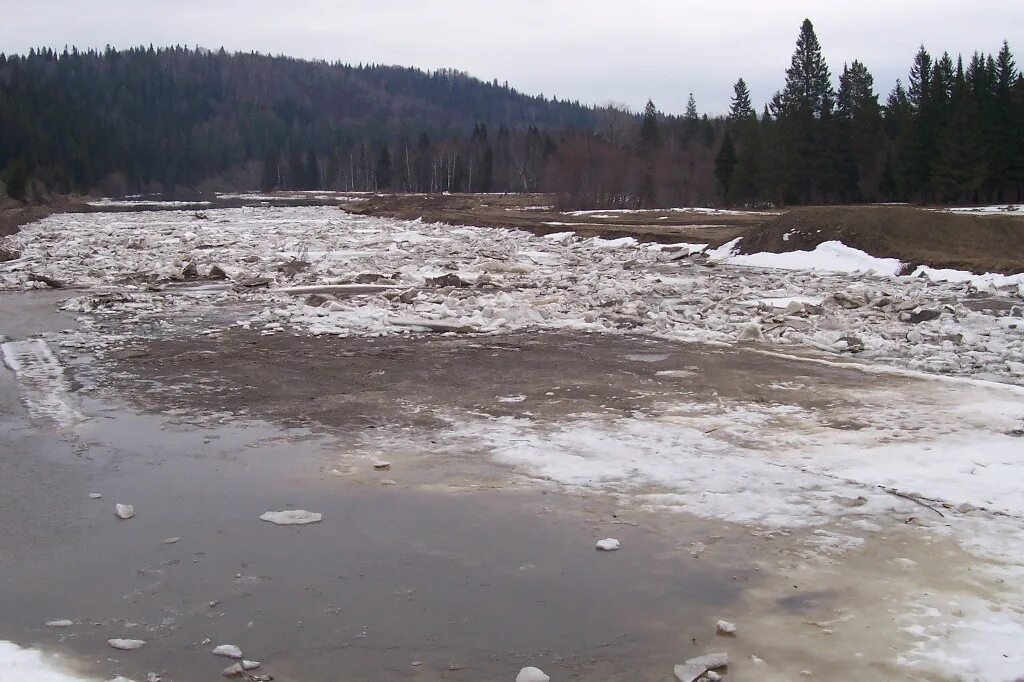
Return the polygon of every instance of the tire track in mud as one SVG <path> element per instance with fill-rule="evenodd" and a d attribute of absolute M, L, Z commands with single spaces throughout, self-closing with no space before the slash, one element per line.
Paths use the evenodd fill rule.
<path fill-rule="evenodd" d="M 64 368 L 46 343 L 41 338 L 5 342 L 0 345 L 4 364 L 14 373 L 22 389 L 22 401 L 31 416 L 52 421 L 61 427 L 70 426 L 87 419 L 69 400 L 72 389 Z"/>

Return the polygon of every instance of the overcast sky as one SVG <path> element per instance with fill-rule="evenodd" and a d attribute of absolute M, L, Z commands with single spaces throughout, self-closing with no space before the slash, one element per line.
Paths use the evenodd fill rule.
<path fill-rule="evenodd" d="M 87 47 L 182 44 L 334 60 L 412 65 L 424 68 L 453 67 L 488 80 L 506 81 L 520 90 L 597 104 L 616 102 L 639 110 L 649 97 L 665 112 L 681 113 L 692 90 L 702 111 L 719 114 L 727 108 L 733 81 L 742 76 L 748 81 L 758 109 L 781 86 L 802 18 L 811 17 L 835 77 L 850 59 L 861 59 L 873 73 L 882 98 L 900 76 L 904 81 L 916 48 L 923 43 L 933 52 L 996 52 L 1005 38 L 1024 56 L 1024 0 L 699 0 L 505 0 L 167 0 L 0 0 L 0 52 L 26 52 L 31 47 Z"/>

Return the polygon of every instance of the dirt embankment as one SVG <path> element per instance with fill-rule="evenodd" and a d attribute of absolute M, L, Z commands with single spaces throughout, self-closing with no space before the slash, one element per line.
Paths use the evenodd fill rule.
<path fill-rule="evenodd" d="M 555 196 L 546 194 L 519 194 L 497 195 L 479 194 L 433 195 L 414 194 L 410 195 L 376 195 L 346 204 L 345 209 L 355 214 L 458 225 L 524 230 L 537 235 L 573 231 L 583 237 L 600 237 L 609 239 L 632 237 L 643 242 L 675 243 L 679 242 L 702 243 L 718 246 L 741 235 L 765 218 L 762 214 L 688 212 L 664 210 L 562 212 L 555 208 Z"/>
<path fill-rule="evenodd" d="M 835 240 L 878 257 L 896 258 L 913 266 L 921 264 L 979 272 L 998 272 L 1008 274 L 1024 272 L 1024 217 L 950 213 L 906 206 L 841 206 L 797 208 L 766 221 L 749 232 L 738 245 L 742 253 L 773 252 L 777 253 L 798 250 L 812 250 L 822 242 Z"/>
<path fill-rule="evenodd" d="M 67 197 L 58 197 L 46 203 L 29 205 L 11 200 L 0 200 L 0 237 L 15 234 L 21 226 L 40 220 L 54 213 L 82 210 L 88 206 L 79 199 Z"/>

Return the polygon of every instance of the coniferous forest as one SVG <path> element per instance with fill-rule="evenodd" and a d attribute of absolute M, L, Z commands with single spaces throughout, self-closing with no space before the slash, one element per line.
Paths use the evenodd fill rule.
<path fill-rule="evenodd" d="M 1024 79 L 1006 42 L 997 54 L 939 55 L 922 48 L 914 56 L 906 79 L 885 96 L 877 92 L 868 66 L 855 59 L 834 74 L 824 59 L 810 20 L 803 22 L 782 89 L 763 105 L 754 103 L 742 78 L 735 82 L 728 116 L 701 115 L 692 96 L 683 115 L 664 115 L 650 102 L 641 114 L 520 93 L 505 84 L 483 82 L 456 71 L 425 72 L 408 68 L 304 61 L 280 57 L 182 48 L 89 51 L 40 49 L 25 55 L 0 55 L 0 181 L 4 192 L 18 200 L 38 200 L 51 193 L 150 194 L 179 197 L 212 191 L 264 189 L 314 189 L 415 192 L 553 192 L 575 206 L 739 205 L 744 206 L 905 201 L 929 204 L 1024 201 Z"/>

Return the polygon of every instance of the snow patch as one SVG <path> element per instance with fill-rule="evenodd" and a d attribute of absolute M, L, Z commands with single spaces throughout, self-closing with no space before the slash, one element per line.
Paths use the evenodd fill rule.
<path fill-rule="evenodd" d="M 0 640 L 0 682 L 95 682 L 96 678 L 80 676 L 69 671 L 59 658 L 31 648 L 24 648 L 7 641 Z"/>
<path fill-rule="evenodd" d="M 879 258 L 845 245 L 838 241 L 826 241 L 817 245 L 813 251 L 794 251 L 779 253 L 764 252 L 752 254 L 736 254 L 733 247 L 726 251 L 720 249 L 713 252 L 712 259 L 743 266 L 827 272 L 876 274 L 886 276 L 897 276 L 903 265 L 897 258 Z M 738 239 L 728 244 L 734 247 L 738 243 Z"/>
<path fill-rule="evenodd" d="M 45 341 L 38 339 L 28 340 L 4 342 L 0 348 L 4 362 L 15 374 L 23 389 L 23 401 L 30 414 L 35 417 L 47 418 L 62 426 L 71 425 L 86 418 L 69 403 L 71 388 L 63 368 Z"/>

